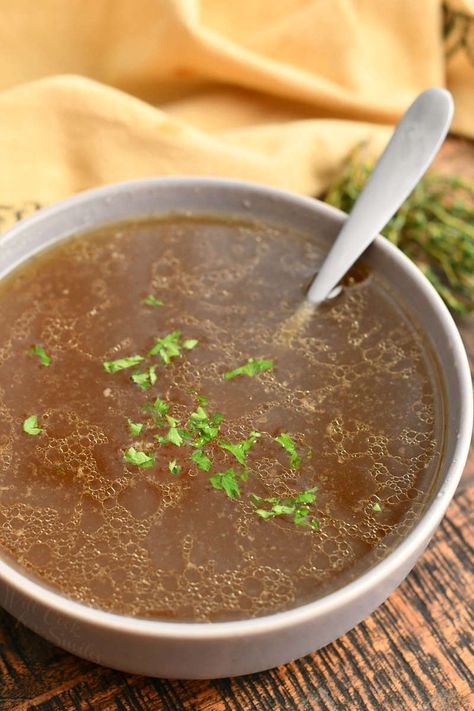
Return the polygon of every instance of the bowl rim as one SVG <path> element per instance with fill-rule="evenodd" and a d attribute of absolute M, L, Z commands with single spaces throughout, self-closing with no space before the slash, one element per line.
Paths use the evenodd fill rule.
<path fill-rule="evenodd" d="M 270 633 L 305 623 L 317 617 L 323 616 L 345 606 L 365 592 L 376 587 L 396 572 L 402 562 L 411 558 L 429 538 L 445 511 L 455 491 L 465 465 L 471 440 L 473 415 L 472 386 L 469 364 L 462 340 L 454 321 L 442 299 L 419 269 L 397 248 L 379 234 L 373 243 L 382 253 L 386 253 L 411 280 L 436 312 L 441 326 L 449 341 L 456 360 L 460 394 L 460 421 L 454 456 L 447 468 L 438 492 L 411 531 L 387 556 L 349 583 L 317 599 L 290 609 L 253 618 L 220 622 L 179 622 L 133 617 L 90 607 L 41 584 L 18 570 L 0 556 L 0 580 L 33 602 L 71 619 L 110 630 L 141 635 L 179 640 L 208 640 Z M 243 191 L 247 200 L 253 193 L 267 198 L 285 201 L 294 208 L 300 208 L 331 217 L 342 223 L 346 216 L 344 212 L 313 198 L 249 181 L 225 178 L 184 175 L 180 176 L 143 178 L 110 184 L 81 192 L 37 211 L 0 235 L 0 246 L 42 221 L 95 200 L 125 193 L 164 188 Z M 8 273 L 27 260 L 20 260 Z M 92 231 L 91 227 L 76 233 Z M 112 219 L 109 224 L 121 221 Z M 156 215 L 165 213 L 161 209 Z"/>

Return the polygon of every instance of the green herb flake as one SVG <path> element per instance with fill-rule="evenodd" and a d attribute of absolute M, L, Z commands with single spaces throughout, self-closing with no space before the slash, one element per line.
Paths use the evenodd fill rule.
<path fill-rule="evenodd" d="M 169 405 L 158 397 L 151 403 L 146 403 L 143 407 L 144 410 L 150 412 L 156 424 L 161 424 L 164 417 L 169 409 Z"/>
<path fill-rule="evenodd" d="M 192 441 L 193 437 L 191 432 L 190 431 L 184 428 L 178 427 L 178 432 L 182 439 L 185 444 L 194 446 Z"/>
<path fill-rule="evenodd" d="M 314 487 L 303 491 L 292 497 L 281 498 L 279 497 L 271 497 L 263 498 L 254 494 L 249 495 L 251 502 L 256 509 L 255 513 L 262 518 L 266 520 L 280 516 L 291 516 L 294 524 L 309 527 L 315 530 L 319 529 L 320 524 L 318 519 L 310 515 L 311 513 L 310 504 L 314 503 L 316 499 L 316 487 Z"/>
<path fill-rule="evenodd" d="M 151 357 L 159 355 L 162 361 L 167 365 L 171 362 L 171 359 L 181 355 L 180 337 L 181 333 L 178 329 L 161 338 L 155 338 L 155 344 L 147 354 Z"/>
<path fill-rule="evenodd" d="M 238 475 L 231 467 L 224 472 L 216 474 L 210 477 L 209 480 L 213 488 L 224 491 L 229 498 L 234 499 L 240 497 L 240 490 L 238 482 Z"/>
<path fill-rule="evenodd" d="M 259 509 L 257 508 L 255 512 L 259 516 L 264 519 L 269 519 L 274 517 L 277 515 L 271 510 Z"/>
<path fill-rule="evenodd" d="M 51 358 L 47 354 L 41 345 L 37 344 L 34 344 L 31 349 L 26 353 L 31 356 L 37 355 L 39 359 L 42 366 L 49 366 L 51 362 Z"/>
<path fill-rule="evenodd" d="M 301 463 L 301 458 L 298 454 L 296 450 L 296 446 L 291 436 L 287 433 L 283 433 L 273 439 L 280 444 L 287 452 L 290 458 L 290 468 L 294 469 L 298 469 Z"/>
<path fill-rule="evenodd" d="M 230 380 L 241 375 L 245 375 L 252 377 L 262 372 L 273 369 L 273 361 L 268 359 L 261 359 L 249 358 L 246 364 L 224 373 L 224 380 Z"/>
<path fill-rule="evenodd" d="M 163 400 L 159 398 L 160 397 L 156 398 L 152 405 L 153 410 L 157 412 L 161 415 L 163 415 L 167 413 L 169 409 L 169 405 L 163 401 Z"/>
<path fill-rule="evenodd" d="M 153 295 L 149 293 L 142 301 L 142 303 L 148 306 L 156 307 L 160 307 L 164 306 L 164 303 Z"/>
<path fill-rule="evenodd" d="M 157 382 L 156 370 L 157 366 L 153 365 L 148 368 L 145 372 L 137 371 L 131 375 L 131 380 L 142 390 L 146 390 L 148 389 Z"/>
<path fill-rule="evenodd" d="M 208 415 L 204 408 L 200 404 L 195 411 L 191 413 L 190 418 L 190 420 L 197 422 L 200 422 L 208 420 Z"/>
<path fill-rule="evenodd" d="M 307 526 L 317 531 L 320 527 L 320 521 L 315 517 L 310 517 L 310 511 L 309 507 L 304 506 L 296 507 L 296 508 L 293 514 L 293 521 L 296 525 Z"/>
<path fill-rule="evenodd" d="M 316 487 L 313 487 L 297 494 L 294 498 L 295 503 L 306 503 L 310 504 L 316 501 Z"/>
<path fill-rule="evenodd" d="M 181 355 L 182 349 L 191 350 L 197 345 L 198 341 L 197 339 L 187 339 L 180 343 L 181 333 L 178 329 L 163 337 L 155 338 L 155 344 L 148 353 L 148 356 L 153 357 L 157 355 L 159 356 L 165 365 L 169 365 L 172 359 Z"/>
<path fill-rule="evenodd" d="M 129 419 L 128 418 L 128 424 L 130 436 L 137 437 L 141 434 L 144 424 L 142 423 L 136 423 Z"/>
<path fill-rule="evenodd" d="M 179 474 L 182 468 L 179 464 L 178 466 L 176 459 L 174 459 L 168 462 L 168 468 L 171 474 L 175 476 Z"/>
<path fill-rule="evenodd" d="M 377 513 L 380 513 L 382 510 L 382 508 L 380 504 L 381 503 L 375 502 L 372 507 L 372 510 Z"/>
<path fill-rule="evenodd" d="M 133 447 L 129 447 L 124 453 L 123 458 L 125 462 L 144 468 L 149 468 L 155 465 L 155 457 L 153 454 L 149 455 L 142 451 L 138 451 Z"/>
<path fill-rule="evenodd" d="M 190 414 L 187 425 L 188 431 L 190 435 L 196 437 L 191 444 L 199 449 L 218 436 L 220 425 L 224 418 L 222 414 L 216 412 L 211 415 L 204 409 L 203 404 L 200 404 L 195 411 Z"/>
<path fill-rule="evenodd" d="M 148 372 L 149 380 L 151 386 L 155 384 L 157 381 L 156 371 L 157 365 L 153 365 L 148 368 Z"/>
<path fill-rule="evenodd" d="M 25 419 L 22 426 L 25 433 L 29 435 L 35 436 L 41 433 L 43 430 L 38 424 L 38 420 L 37 415 L 31 415 Z"/>
<path fill-rule="evenodd" d="M 169 442 L 177 446 L 181 446 L 182 445 L 184 441 L 179 431 L 176 427 L 170 427 L 169 432 L 168 430 L 167 438 L 168 442 Z"/>
<path fill-rule="evenodd" d="M 150 386 L 148 373 L 146 372 L 137 371 L 131 375 L 131 379 L 140 389 L 145 390 L 149 388 Z"/>
<path fill-rule="evenodd" d="M 228 442 L 222 441 L 218 442 L 220 447 L 230 452 L 237 460 L 241 465 L 245 466 L 246 462 L 246 456 L 248 452 L 261 435 L 260 433 L 255 431 L 250 433 L 248 438 L 236 444 L 232 444 Z"/>
<path fill-rule="evenodd" d="M 144 360 L 142 356 L 138 355 L 135 355 L 127 357 L 118 359 L 111 361 L 104 361 L 103 364 L 105 370 L 109 373 L 115 373 L 124 369 L 138 365 L 142 361 Z"/>
<path fill-rule="evenodd" d="M 155 435 L 155 439 L 161 444 L 172 444 L 179 447 L 184 444 L 184 439 L 177 425 L 177 421 L 172 417 L 165 415 L 167 421 L 170 426 L 166 435 Z"/>
<path fill-rule="evenodd" d="M 212 465 L 212 463 L 208 455 L 201 449 L 196 449 L 193 453 L 190 458 L 201 470 L 208 472 Z"/>

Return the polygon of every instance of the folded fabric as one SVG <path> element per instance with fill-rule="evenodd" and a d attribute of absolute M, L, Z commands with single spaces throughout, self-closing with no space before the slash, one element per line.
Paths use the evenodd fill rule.
<path fill-rule="evenodd" d="M 262 0 L 244 3 L 231 0 L 45 0 L 33 11 L 30 0 L 0 1 L 2 20 L 0 28 L 0 148 L 0 200 L 6 205 L 35 201 L 44 204 L 83 189 L 109 182 L 151 175 L 188 174 L 222 175 L 254 180 L 304 193 L 319 194 L 357 144 L 364 142 L 375 155 L 386 141 L 394 122 L 418 93 L 429 86 L 447 84 L 454 94 L 457 109 L 452 130 L 474 138 L 474 0 L 452 0 L 444 6 L 437 0 Z"/>

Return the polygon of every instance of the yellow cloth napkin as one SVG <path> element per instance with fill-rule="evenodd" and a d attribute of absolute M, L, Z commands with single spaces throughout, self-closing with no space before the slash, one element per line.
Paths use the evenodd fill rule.
<path fill-rule="evenodd" d="M 190 174 L 219 175 L 249 179 L 309 194 L 319 193 L 359 142 L 367 142 L 375 154 L 385 144 L 392 125 L 419 91 L 433 85 L 446 85 L 455 93 L 456 109 L 453 131 L 474 137 L 474 0 L 452 0 L 443 7 L 441 0 L 179 0 L 42 0 L 40 4 L 25 0 L 0 0 L 0 201 L 5 205 L 35 201 L 44 204 L 98 184 L 151 175 Z"/>

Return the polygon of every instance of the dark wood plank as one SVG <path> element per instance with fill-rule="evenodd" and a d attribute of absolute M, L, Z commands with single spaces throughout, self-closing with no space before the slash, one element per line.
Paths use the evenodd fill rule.
<path fill-rule="evenodd" d="M 61 711 L 73 709 L 107 711 L 114 709 L 152 709 L 158 711 L 205 709 L 232 711 L 247 709 L 318 709 L 330 711 L 341 708 L 414 710 L 423 709 L 462 711 L 474 708 L 474 693 L 471 674 L 474 669 L 472 595 L 474 589 L 473 520 L 474 491 L 470 489 L 457 495 L 431 545 L 410 575 L 382 607 L 348 634 L 322 650 L 288 665 L 263 673 L 240 678 L 212 681 L 171 681 L 127 675 L 85 662 L 58 649 L 27 630 L 4 612 L 0 618 L 0 676 L 1 680 L 0 707 L 6 711 Z"/>

